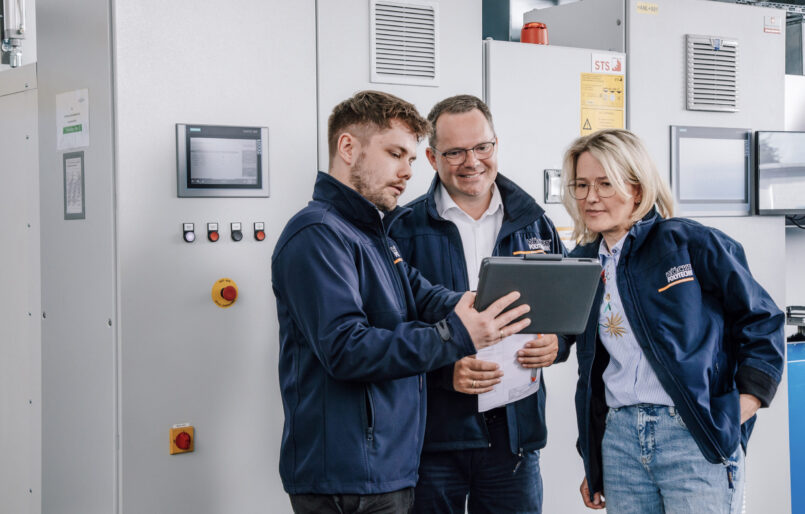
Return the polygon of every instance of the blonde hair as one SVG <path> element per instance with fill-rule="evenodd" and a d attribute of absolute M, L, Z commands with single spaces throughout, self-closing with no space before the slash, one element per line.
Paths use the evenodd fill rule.
<path fill-rule="evenodd" d="M 644 217 L 655 205 L 660 216 L 666 218 L 673 216 L 673 199 L 668 185 L 661 177 L 643 142 L 632 132 L 622 129 L 604 129 L 579 138 L 569 147 L 564 156 L 562 173 L 563 203 L 574 222 L 573 238 L 580 244 L 589 243 L 597 239 L 598 233 L 588 230 L 576 201 L 568 192 L 569 183 L 576 179 L 576 168 L 580 155 L 588 151 L 601 164 L 609 181 L 613 184 L 617 194 L 627 197 L 632 196 L 627 189 L 627 183 L 641 188 L 642 197 L 631 216 L 630 220 L 632 225 Z"/>

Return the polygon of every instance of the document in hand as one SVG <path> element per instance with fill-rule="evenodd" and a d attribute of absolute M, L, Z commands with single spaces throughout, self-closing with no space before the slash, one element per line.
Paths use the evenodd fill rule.
<path fill-rule="evenodd" d="M 564 258 L 560 255 L 544 254 L 528 254 L 522 257 L 489 257 L 484 259 L 481 266 L 475 308 L 480 311 L 485 309 L 497 299 L 513 291 L 521 292 L 521 297 L 510 308 L 527 303 L 531 309 L 525 316 L 531 319 L 531 323 L 522 333 L 535 334 L 539 333 L 569 335 L 583 332 L 588 319 L 602 270 L 600 263 L 594 259 L 584 259 Z"/>
<path fill-rule="evenodd" d="M 524 368 L 517 360 L 517 352 L 522 349 L 527 342 L 536 338 L 532 334 L 514 334 L 493 345 L 484 348 L 478 351 L 476 358 L 480 360 L 497 363 L 503 374 L 501 382 L 494 386 L 493 390 L 478 395 L 478 412 L 484 412 L 524 398 L 538 391 L 540 384 L 541 368 Z"/>

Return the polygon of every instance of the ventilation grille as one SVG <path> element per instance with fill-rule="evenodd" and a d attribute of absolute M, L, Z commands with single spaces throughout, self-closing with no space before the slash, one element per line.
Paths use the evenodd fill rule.
<path fill-rule="evenodd" d="M 438 4 L 431 2 L 410 2 L 404 3 L 379 0 L 371 0 L 371 82 L 383 83 L 438 86 L 439 72 L 438 35 Z"/>
<path fill-rule="evenodd" d="M 737 112 L 739 93 L 738 88 L 739 48 L 737 40 L 716 37 L 687 35 L 687 110 L 695 110 Z"/>

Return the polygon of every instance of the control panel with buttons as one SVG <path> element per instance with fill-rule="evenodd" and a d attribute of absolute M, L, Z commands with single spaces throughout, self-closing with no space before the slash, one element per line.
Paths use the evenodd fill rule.
<path fill-rule="evenodd" d="M 221 229 L 218 222 L 206 222 L 207 240 L 211 243 L 219 242 L 221 237 Z M 194 223 L 184 222 L 182 226 L 183 240 L 188 243 L 192 243 L 196 240 L 195 227 Z M 243 240 L 243 224 L 240 222 L 230 222 L 230 237 L 233 242 L 239 242 Z M 258 242 L 263 242 L 266 238 L 265 222 L 253 222 L 253 230 L 254 240 Z"/>

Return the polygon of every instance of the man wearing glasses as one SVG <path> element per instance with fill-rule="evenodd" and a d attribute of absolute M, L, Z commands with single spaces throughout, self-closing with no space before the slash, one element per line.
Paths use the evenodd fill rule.
<path fill-rule="evenodd" d="M 497 140 L 490 111 L 483 101 L 471 95 L 458 95 L 435 104 L 428 117 L 432 126 L 426 156 L 437 174 L 428 192 L 407 206 L 413 211 L 400 219 L 391 232 L 404 258 L 431 282 L 458 291 L 476 290 L 482 258 L 493 255 L 521 255 L 529 253 L 565 253 L 552 222 L 530 195 L 497 172 Z M 469 512 L 541 512 L 542 484 L 539 468 L 539 451 L 546 443 L 544 383 L 532 396 L 484 413 L 479 413 L 477 395 L 492 390 L 502 374 L 495 363 L 481 361 L 471 356 L 429 373 L 426 431 L 415 496 L 414 512 L 464 513 L 466 505 Z M 567 358 L 569 349 L 553 335 L 544 335 L 530 342 L 519 352 L 518 361 L 526 368 L 544 367 Z"/>

